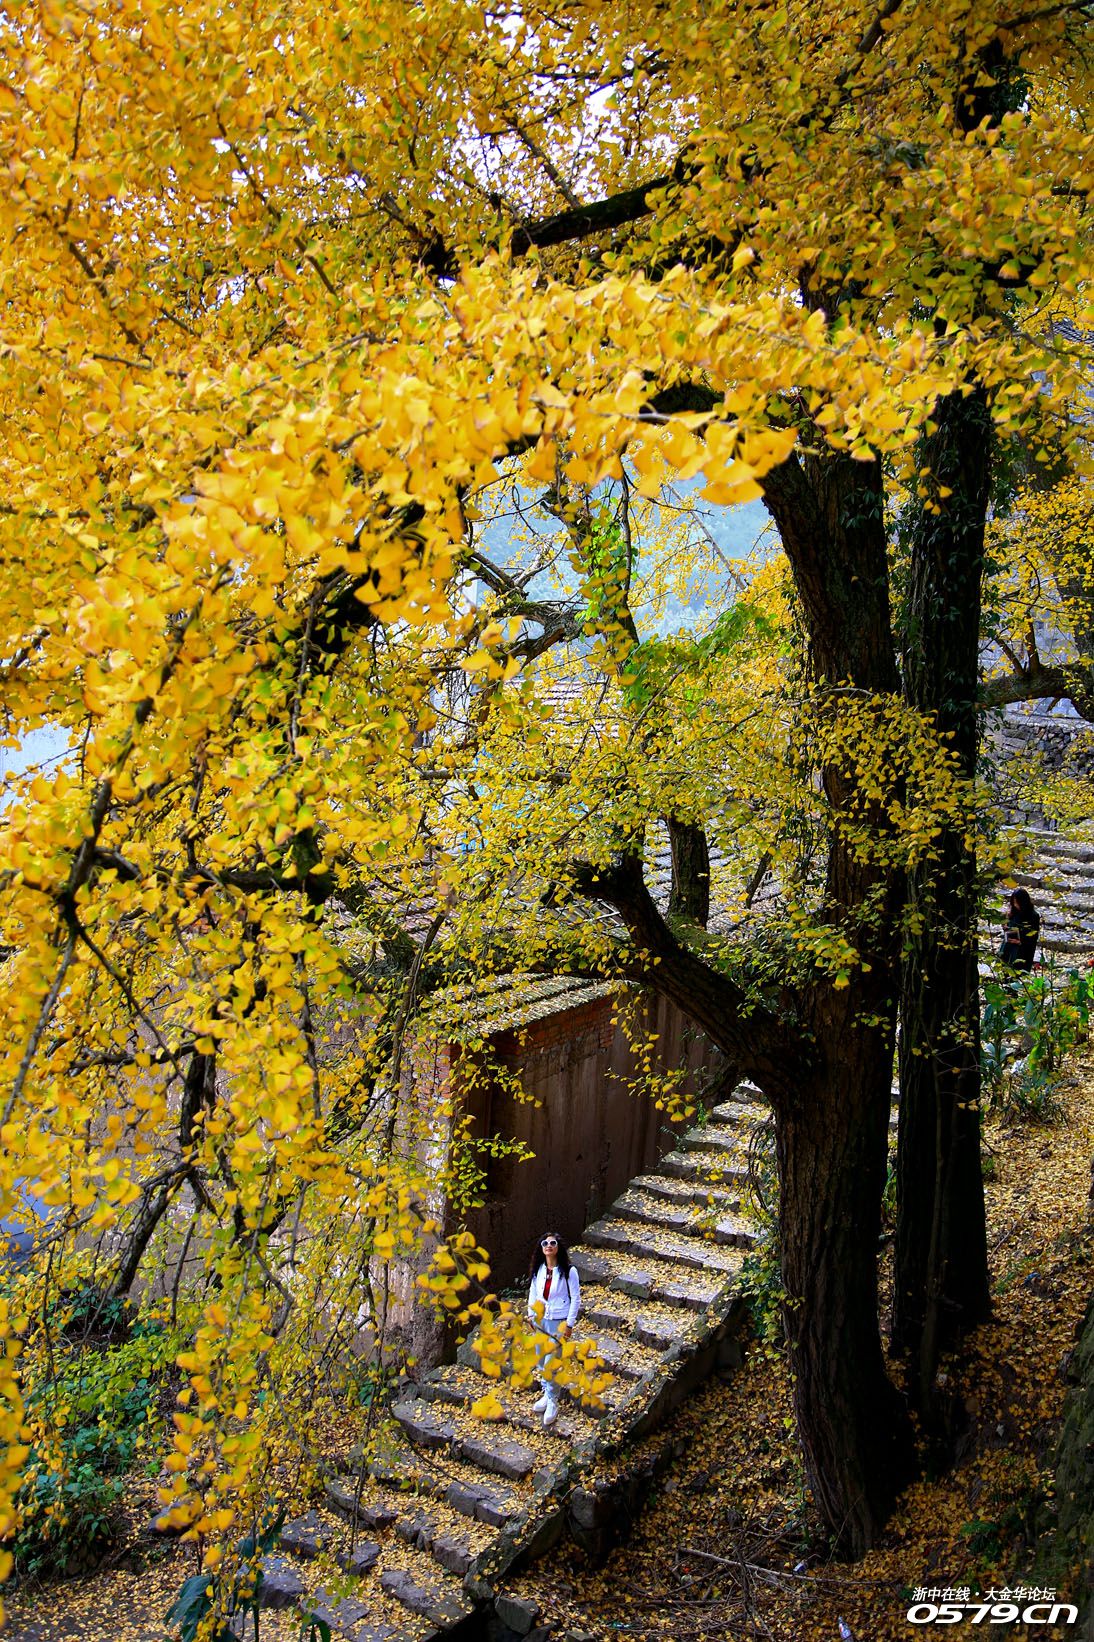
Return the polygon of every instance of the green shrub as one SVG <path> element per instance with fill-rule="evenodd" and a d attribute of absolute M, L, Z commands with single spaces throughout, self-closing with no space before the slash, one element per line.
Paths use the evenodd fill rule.
<path fill-rule="evenodd" d="M 991 978 L 985 985 L 985 1008 L 981 1036 L 983 1085 L 991 1103 L 1009 1116 L 1047 1122 L 1055 1113 L 1055 1086 L 1066 1057 L 1087 1035 L 1094 998 L 1094 974 L 1089 968 L 1061 973 L 1051 960 L 1027 974 L 1005 974 Z"/>
<path fill-rule="evenodd" d="M 23 1577 L 75 1574 L 95 1567 L 116 1534 L 117 1504 L 159 1395 L 162 1380 L 179 1344 L 167 1330 L 148 1322 L 131 1325 L 127 1339 L 79 1346 L 62 1334 L 49 1378 L 24 1387 L 32 1449 L 17 1503 L 17 1531 L 12 1545 L 16 1573 Z"/>

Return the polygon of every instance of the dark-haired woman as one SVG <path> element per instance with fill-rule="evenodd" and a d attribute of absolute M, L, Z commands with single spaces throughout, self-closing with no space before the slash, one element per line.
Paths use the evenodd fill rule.
<path fill-rule="evenodd" d="M 533 1406 L 535 1412 L 543 1414 L 543 1425 L 549 1428 L 557 1420 L 559 1394 L 557 1384 L 548 1376 L 554 1354 L 550 1341 L 569 1338 L 577 1319 L 580 1307 L 580 1282 L 577 1270 L 571 1263 L 566 1246 L 557 1233 L 548 1232 L 541 1239 L 531 1258 L 528 1315 L 549 1339 L 542 1342 L 541 1359 L 544 1376 L 541 1395 Z"/>
<path fill-rule="evenodd" d="M 1003 929 L 1003 943 L 1000 954 L 1001 961 L 1009 970 L 1027 973 L 1031 971 L 1040 931 L 1040 919 L 1027 890 L 1019 887 L 1010 893 Z"/>

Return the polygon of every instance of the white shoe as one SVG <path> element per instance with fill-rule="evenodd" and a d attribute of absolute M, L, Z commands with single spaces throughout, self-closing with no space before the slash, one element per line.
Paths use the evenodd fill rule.
<path fill-rule="evenodd" d="M 558 1417 L 558 1408 L 556 1404 L 555 1406 L 547 1406 L 543 1418 L 543 1422 L 544 1428 L 549 1428 L 555 1423 Z"/>
<path fill-rule="evenodd" d="M 545 1394 L 541 1394 L 537 1400 L 533 1404 L 533 1412 L 539 1414 L 544 1413 L 548 1406 L 548 1400 Z"/>

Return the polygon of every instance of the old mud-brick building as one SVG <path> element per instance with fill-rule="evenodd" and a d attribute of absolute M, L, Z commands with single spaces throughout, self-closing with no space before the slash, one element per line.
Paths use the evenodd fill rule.
<path fill-rule="evenodd" d="M 427 1144 L 429 1173 L 440 1181 L 454 1145 L 469 1143 L 485 1173 L 479 1206 L 457 1211 L 439 1184 L 427 1209 L 444 1234 L 466 1228 L 490 1254 L 494 1287 L 519 1283 L 535 1241 L 548 1226 L 571 1243 L 627 1185 L 674 1145 L 674 1127 L 649 1092 L 669 1073 L 673 1090 L 686 1100 L 715 1100 L 727 1071 L 720 1054 L 674 1005 L 653 997 L 626 1005 L 636 1011 L 625 1025 L 620 1017 L 621 996 L 610 984 L 511 974 L 480 998 L 474 1023 L 477 1049 L 439 1038 L 420 1038 L 407 1058 L 400 1092 L 399 1131 L 408 1144 Z M 396 1262 L 386 1268 L 392 1334 L 421 1362 L 438 1361 L 449 1345 L 444 1322 L 415 1299 L 415 1278 L 431 1252 L 428 1247 L 413 1266 Z M 634 1044 L 653 1044 L 650 1063 Z M 488 1144 L 494 1137 L 503 1142 L 494 1156 Z"/>

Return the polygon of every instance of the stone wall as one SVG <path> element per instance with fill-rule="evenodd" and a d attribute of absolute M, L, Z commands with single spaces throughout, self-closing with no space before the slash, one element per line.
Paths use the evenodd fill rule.
<path fill-rule="evenodd" d="M 1040 827 L 1051 826 L 1051 822 L 1041 810 L 1017 799 L 1009 779 L 1014 761 L 1036 759 L 1047 774 L 1061 774 L 1090 784 L 1092 813 L 1094 809 L 1094 726 L 1077 716 L 1072 709 L 1049 712 L 1038 702 L 1035 708 L 1024 704 L 1014 705 L 989 719 L 985 735 L 985 750 L 994 768 L 997 795 L 1012 822 Z"/>

